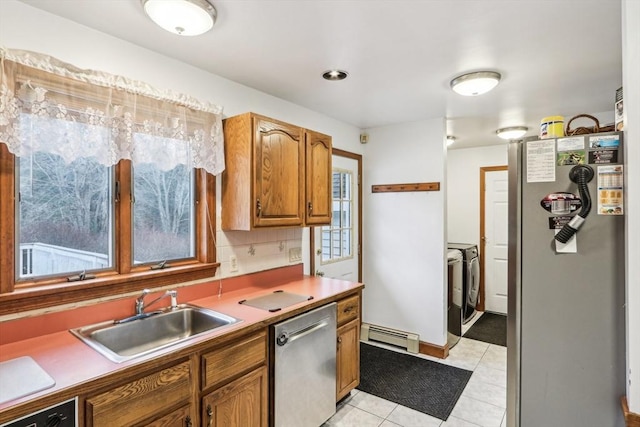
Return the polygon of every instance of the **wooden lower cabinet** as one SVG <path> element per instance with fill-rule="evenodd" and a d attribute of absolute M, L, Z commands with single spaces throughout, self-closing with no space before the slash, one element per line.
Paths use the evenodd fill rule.
<path fill-rule="evenodd" d="M 360 376 L 360 348 L 359 344 L 360 338 L 360 324 L 359 319 L 356 319 L 337 328 L 337 366 L 336 396 L 338 401 L 344 397 L 354 388 L 359 384 Z"/>
<path fill-rule="evenodd" d="M 268 427 L 268 373 L 267 362 L 268 334 L 265 328 L 258 331 L 189 355 L 189 359 L 175 365 L 148 372 L 121 385 L 98 394 L 88 394 L 85 400 L 84 427 L 194 427 L 198 426 L 235 427 Z"/>
<path fill-rule="evenodd" d="M 80 399 L 84 407 L 83 427 L 269 427 L 269 412 L 268 326 L 232 340 L 194 351 L 172 365 L 152 366 L 145 372 L 130 378 L 119 375 L 114 377 L 116 387 L 106 390 L 104 385 L 95 388 Z M 341 399 L 359 384 L 360 374 L 360 293 L 338 301 L 336 384 L 337 400 Z"/>
<path fill-rule="evenodd" d="M 208 427 L 266 427 L 268 423 L 268 372 L 267 367 L 263 366 L 204 396 L 202 400 L 202 425 Z"/>

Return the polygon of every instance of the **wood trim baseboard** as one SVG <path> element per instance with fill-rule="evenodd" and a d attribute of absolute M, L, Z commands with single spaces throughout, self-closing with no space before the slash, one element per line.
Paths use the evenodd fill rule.
<path fill-rule="evenodd" d="M 626 427 L 640 427 L 640 414 L 634 413 L 629 411 L 627 400 L 625 395 L 621 399 L 621 404 L 625 420 Z"/>
<path fill-rule="evenodd" d="M 422 354 L 442 359 L 444 359 L 448 356 L 449 350 L 448 343 L 443 346 L 441 346 L 421 341 L 419 343 L 419 353 Z"/>

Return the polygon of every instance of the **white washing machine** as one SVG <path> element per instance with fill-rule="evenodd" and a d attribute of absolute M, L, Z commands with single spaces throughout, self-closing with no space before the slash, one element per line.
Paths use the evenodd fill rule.
<path fill-rule="evenodd" d="M 478 253 L 478 248 L 476 244 L 456 243 L 449 243 L 447 248 L 461 251 L 463 259 L 463 312 L 463 324 L 465 324 L 472 318 L 476 311 L 475 307 L 478 301 L 480 281 L 480 271 Z"/>

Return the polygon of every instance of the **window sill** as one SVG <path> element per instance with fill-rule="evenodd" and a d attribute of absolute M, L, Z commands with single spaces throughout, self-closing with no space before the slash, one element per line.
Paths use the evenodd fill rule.
<path fill-rule="evenodd" d="M 139 272 L 99 277 L 83 281 L 71 282 L 63 282 L 56 284 L 37 285 L 20 287 L 10 293 L 0 295 L 0 316 L 88 300 L 113 296 L 141 290 L 145 288 L 153 288 L 207 278 L 213 278 L 220 263 L 215 263 L 179 266 L 161 270 L 150 270 Z"/>

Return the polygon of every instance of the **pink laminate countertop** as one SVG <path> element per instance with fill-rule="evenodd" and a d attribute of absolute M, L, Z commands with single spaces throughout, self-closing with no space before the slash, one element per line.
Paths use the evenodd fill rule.
<path fill-rule="evenodd" d="M 190 301 L 182 301 L 178 295 L 178 303 L 188 303 L 207 308 L 241 319 L 242 321 L 201 335 L 166 349 L 157 351 L 152 354 L 121 363 L 112 362 L 94 350 L 67 331 L 58 332 L 11 343 L 0 346 L 0 362 L 23 356 L 31 356 L 56 382 L 53 387 L 24 397 L 0 404 L 0 423 L 6 422 L 6 412 L 18 406 L 23 406 L 56 393 L 62 393 L 65 389 L 74 388 L 122 370 L 186 349 L 196 344 L 205 342 L 215 344 L 215 339 L 252 326 L 258 327 L 277 322 L 317 306 L 356 292 L 364 286 L 364 284 L 334 279 L 304 276 L 298 280 L 277 284 L 270 288 L 263 286 L 250 286 L 222 294 Z M 242 304 L 238 301 L 268 294 L 276 290 L 281 290 L 293 293 L 312 296 L 312 300 L 293 305 L 276 312 L 271 312 Z M 75 390 L 74 395 L 84 392 L 81 390 Z M 0 384 L 0 388 L 10 386 L 6 384 Z"/>

